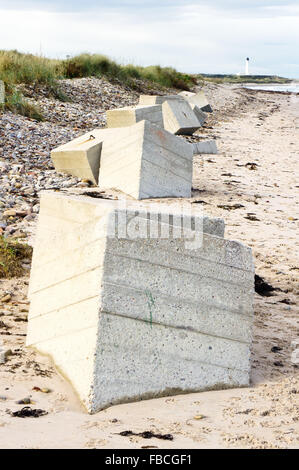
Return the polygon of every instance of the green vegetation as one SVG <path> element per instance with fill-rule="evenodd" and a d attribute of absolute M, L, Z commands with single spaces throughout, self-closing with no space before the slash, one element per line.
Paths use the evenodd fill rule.
<path fill-rule="evenodd" d="M 0 278 L 13 278 L 11 277 L 21 276 L 24 272 L 22 265 L 23 260 L 27 258 L 31 258 L 32 254 L 32 248 L 28 245 L 15 242 L 4 238 L 5 237 L 0 236 Z"/>
<path fill-rule="evenodd" d="M 12 85 L 21 84 L 38 84 L 47 86 L 52 93 L 57 93 L 58 80 L 64 78 L 100 77 L 105 76 L 110 79 L 114 79 L 122 82 L 128 85 L 133 85 L 132 80 L 143 79 L 151 81 L 165 87 L 171 87 L 188 90 L 195 82 L 192 76 L 178 72 L 172 68 L 163 68 L 159 66 L 144 67 L 131 65 L 122 65 L 118 64 L 109 58 L 105 56 L 97 54 L 81 54 L 65 60 L 55 60 L 37 56 L 30 54 L 23 54 L 16 51 L 0 51 L 0 77 L 4 82 Z"/>
<path fill-rule="evenodd" d="M 34 119 L 38 121 L 43 121 L 43 116 L 41 110 L 35 105 L 26 100 L 21 92 L 17 90 L 14 86 L 6 84 L 5 108 L 15 113 Z"/>
<path fill-rule="evenodd" d="M 6 83 L 11 85 L 22 84 L 41 84 L 49 86 L 56 86 L 56 79 L 63 76 L 61 62 L 32 55 L 33 54 L 23 54 L 16 51 L 0 51 L 0 78 Z"/>
<path fill-rule="evenodd" d="M 291 83 L 293 80 L 286 78 L 277 76 L 257 75 L 236 75 L 214 74 L 201 74 L 197 76 L 197 80 L 203 80 L 215 83 L 245 83 L 268 84 L 273 83 L 280 84 Z"/>
<path fill-rule="evenodd" d="M 48 89 L 49 93 L 59 98 L 63 98 L 58 85 L 57 80 L 59 73 L 59 63 L 48 59 L 42 58 L 29 54 L 22 54 L 16 51 L 0 51 L 0 79 L 4 81 L 5 87 L 5 108 L 13 112 L 38 120 L 42 120 L 43 116 L 41 111 L 38 107 L 27 100 L 20 89 L 20 85 L 33 85 L 31 86 L 44 85 Z"/>
<path fill-rule="evenodd" d="M 195 79 L 189 75 L 181 73 L 172 68 L 163 68 L 159 66 L 154 66 L 144 67 L 132 65 L 121 65 L 117 63 L 105 56 L 96 54 L 82 54 L 63 61 L 62 62 L 64 78 L 70 78 L 94 76 L 96 77 L 105 76 L 111 80 L 115 79 L 127 85 L 134 87 L 134 80 L 147 80 L 165 87 L 171 87 L 185 90 L 189 90 L 191 86 L 196 83 Z"/>
<path fill-rule="evenodd" d="M 48 59 L 43 57 L 20 53 L 16 51 L 0 51 L 0 79 L 5 82 L 6 96 L 5 108 L 35 119 L 42 120 L 42 114 L 40 110 L 25 99 L 21 91 L 23 85 L 29 85 L 34 88 L 44 87 L 50 96 L 66 101 L 68 97 L 60 90 L 59 80 L 64 78 L 105 77 L 112 81 L 116 81 L 132 88 L 137 88 L 137 80 L 146 80 L 149 84 L 188 90 L 196 83 L 196 79 L 189 75 L 181 73 L 172 68 L 163 68 L 159 66 L 144 67 L 131 65 L 120 65 L 106 56 L 95 54 L 82 54 L 63 60 Z"/>

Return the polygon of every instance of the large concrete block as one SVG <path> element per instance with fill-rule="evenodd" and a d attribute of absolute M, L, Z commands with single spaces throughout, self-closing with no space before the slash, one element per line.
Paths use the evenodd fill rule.
<path fill-rule="evenodd" d="M 201 89 L 199 92 L 195 93 L 184 91 L 179 93 L 179 95 L 185 99 L 185 100 L 191 104 L 194 104 L 198 106 L 201 111 L 206 112 L 211 112 L 213 111 L 203 91 Z"/>
<path fill-rule="evenodd" d="M 115 189 L 120 190 L 136 199 L 140 199 L 160 197 L 191 197 L 193 151 L 192 145 L 147 121 L 142 121 L 134 125 L 123 129 L 123 134 L 112 142 L 104 141 L 102 150 L 99 177 L 99 188 L 104 189 Z"/>
<path fill-rule="evenodd" d="M 139 105 L 153 105 L 162 104 L 166 101 L 179 100 L 181 100 L 185 98 L 183 97 L 178 94 L 176 95 L 140 95 L 139 101 Z"/>
<path fill-rule="evenodd" d="M 142 120 L 146 120 L 158 126 L 163 128 L 163 124 L 162 105 L 154 105 L 152 106 L 135 106 L 137 107 L 130 106 L 118 109 L 109 110 L 106 112 L 107 120 L 107 128 L 114 128 L 125 127 L 130 126 Z"/>
<path fill-rule="evenodd" d="M 76 138 L 69 142 L 58 147 L 51 151 L 51 157 L 56 171 L 76 176 L 82 179 L 88 179 L 97 185 L 100 164 L 102 144 L 104 140 L 115 139 L 120 135 L 121 130 L 109 129 L 97 129 Z"/>
<path fill-rule="evenodd" d="M 166 101 L 162 104 L 163 118 L 164 128 L 168 131 L 174 134 L 192 135 L 196 130 L 202 126 L 192 109 L 188 102 L 184 100 L 169 100 L 171 101 Z"/>
<path fill-rule="evenodd" d="M 205 123 L 206 119 L 206 115 L 197 105 L 190 103 L 189 103 L 191 108 L 193 111 L 199 122 L 201 126 Z"/>
<path fill-rule="evenodd" d="M 146 221 L 149 231 L 155 221 L 160 233 L 166 227 L 174 229 L 174 224 L 147 219 L 135 210 L 118 209 L 117 202 L 52 193 L 42 194 L 37 234 L 34 250 L 29 290 L 31 303 L 28 321 L 27 345 L 35 348 L 42 353 L 52 356 L 54 363 L 73 386 L 88 411 L 95 412 L 113 404 L 173 394 L 220 388 L 249 385 L 251 330 L 253 315 L 252 304 L 254 289 L 254 273 L 251 250 L 246 246 L 203 232 L 202 244 L 193 250 L 186 248 L 185 237 L 169 238 L 143 236 L 135 238 L 128 234 L 132 219 L 138 228 Z M 118 225 L 118 237 L 112 235 L 116 221 Z"/>
<path fill-rule="evenodd" d="M 3 104 L 5 101 L 5 89 L 4 82 L 0 80 L 0 104 Z"/>
<path fill-rule="evenodd" d="M 217 143 L 216 145 L 216 140 L 210 140 L 208 141 L 204 141 L 193 143 L 193 150 L 194 154 L 218 154 Z"/>

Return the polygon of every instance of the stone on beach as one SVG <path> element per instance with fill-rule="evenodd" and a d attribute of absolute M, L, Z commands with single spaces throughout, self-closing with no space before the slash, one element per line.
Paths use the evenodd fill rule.
<path fill-rule="evenodd" d="M 150 214 L 138 213 L 138 203 L 127 210 L 119 208 L 118 201 L 105 201 L 90 197 L 81 197 L 48 192 L 42 194 L 37 236 L 34 250 L 29 292 L 31 303 L 28 321 L 27 345 L 52 357 L 56 366 L 71 383 L 88 411 L 92 413 L 114 404 L 149 398 L 210 389 L 245 386 L 249 384 L 251 332 L 253 316 L 254 272 L 251 249 L 241 244 L 207 233 L 202 233 L 202 243 L 192 249 L 187 248 L 186 238 L 196 231 L 190 229 L 186 234 L 171 238 L 160 235 L 153 239 L 148 236 L 148 231 L 159 229 L 157 233 L 170 234 L 175 228 L 174 217 L 152 220 Z M 132 226 L 141 228 L 145 222 L 148 230 L 134 238 Z M 118 237 L 112 235 L 117 220 Z M 220 233 L 224 224 L 219 221 Z"/>
<path fill-rule="evenodd" d="M 168 131 L 174 134 L 181 135 L 191 135 L 197 130 L 201 127 L 201 124 L 188 102 L 184 100 L 170 100 L 166 101 L 162 104 L 164 128 Z"/>
<path fill-rule="evenodd" d="M 207 141 L 202 141 L 194 143 L 193 144 L 193 150 L 194 154 L 218 154 L 217 143 L 216 145 L 216 140 L 211 140 Z"/>
<path fill-rule="evenodd" d="M 99 176 L 99 188 L 104 189 L 117 189 L 137 199 L 161 197 L 191 197 L 193 148 L 191 144 L 156 126 L 147 121 L 142 121 L 132 126 L 120 129 L 124 132 L 118 139 L 108 140 L 103 143 Z"/>
<path fill-rule="evenodd" d="M 5 88 L 4 83 L 1 79 L 0 82 L 0 104 L 3 104 L 5 101 Z"/>
<path fill-rule="evenodd" d="M 191 104 L 194 104 L 198 106 L 201 111 L 206 112 L 211 112 L 213 111 L 203 91 L 201 90 L 196 93 L 189 92 L 185 91 L 179 93 L 179 95 L 185 99 L 185 100 Z"/>
<path fill-rule="evenodd" d="M 0 344 L 0 364 L 4 364 L 6 362 L 5 351 L 3 347 L 1 346 L 1 342 Z"/>
<path fill-rule="evenodd" d="M 100 164 L 102 144 L 105 139 L 114 138 L 118 136 L 120 132 L 113 129 L 96 129 L 58 147 L 51 151 L 51 158 L 56 171 L 59 172 L 69 174 L 80 178 L 89 180 L 97 185 Z"/>
<path fill-rule="evenodd" d="M 163 128 L 163 122 L 162 107 L 161 105 L 145 106 L 139 106 L 133 107 L 133 106 L 110 110 L 106 111 L 107 121 L 107 128 L 114 128 L 130 126 L 142 120 L 146 120 L 158 126 Z"/>

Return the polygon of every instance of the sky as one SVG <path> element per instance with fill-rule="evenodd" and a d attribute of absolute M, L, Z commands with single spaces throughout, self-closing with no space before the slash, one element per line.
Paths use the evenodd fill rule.
<path fill-rule="evenodd" d="M 245 58 L 250 57 L 250 73 L 256 74 L 279 75 L 299 79 L 299 0 L 102 0 L 0 0 L 0 49 L 16 49 L 23 52 L 35 53 L 54 58 L 63 58 L 83 52 L 98 53 L 107 55 L 123 64 L 172 66 L 183 72 L 196 73 L 245 73 Z"/>

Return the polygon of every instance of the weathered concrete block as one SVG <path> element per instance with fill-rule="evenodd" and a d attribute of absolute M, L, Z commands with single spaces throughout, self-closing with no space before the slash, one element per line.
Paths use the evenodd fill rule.
<path fill-rule="evenodd" d="M 41 198 L 41 205 L 31 273 L 27 344 L 52 357 L 56 366 L 70 380 L 81 400 L 89 412 L 95 412 L 113 404 L 173 394 L 217 388 L 246 386 L 249 382 L 251 331 L 253 316 L 252 303 L 254 291 L 254 274 L 251 250 L 241 244 L 203 233 L 202 245 L 192 250 L 186 249 L 185 238 L 156 238 L 127 236 L 133 218 L 136 226 L 141 226 L 145 220 L 133 209 L 125 212 L 117 207 L 117 201 L 106 201 L 84 197 L 72 197 L 56 193 L 44 193 Z M 121 231 L 124 225 L 128 231 L 119 237 L 111 236 L 111 228 L 124 219 Z M 171 223 L 157 222 L 160 232 L 166 227 L 171 228 Z M 147 221 L 150 230 L 154 221 Z"/>
<path fill-rule="evenodd" d="M 123 129 L 123 134 L 113 141 L 103 143 L 99 176 L 99 188 L 104 189 L 117 189 L 137 199 L 142 199 L 156 197 L 191 197 L 193 151 L 192 145 L 147 121 L 142 121 L 132 126 Z"/>
<path fill-rule="evenodd" d="M 130 106 L 118 109 L 110 110 L 106 112 L 107 120 L 107 128 L 114 128 L 125 127 L 130 126 L 142 120 L 146 120 L 158 126 L 163 128 L 163 124 L 162 105 L 155 105 L 153 106 L 135 106 L 137 107 Z"/>
<path fill-rule="evenodd" d="M 202 126 L 206 120 L 206 115 L 197 105 L 190 103 L 189 102 L 191 109 L 192 109 L 200 124 Z"/>
<path fill-rule="evenodd" d="M 5 101 L 5 89 L 4 82 L 0 80 L 0 104 L 3 104 Z"/>
<path fill-rule="evenodd" d="M 194 104 L 198 106 L 202 111 L 207 112 L 211 112 L 213 111 L 203 91 L 201 89 L 199 92 L 195 93 L 184 91 L 178 94 L 191 104 Z"/>
<path fill-rule="evenodd" d="M 166 101 L 179 100 L 181 100 L 185 98 L 183 97 L 178 94 L 176 95 L 140 95 L 139 101 L 139 105 L 153 105 L 162 104 Z"/>
<path fill-rule="evenodd" d="M 58 147 L 51 151 L 51 157 L 56 171 L 76 176 L 82 179 L 88 179 L 97 185 L 100 164 L 102 144 L 104 140 L 115 139 L 120 135 L 121 130 L 109 129 L 97 129 L 76 138 L 69 142 Z"/>
<path fill-rule="evenodd" d="M 163 118 L 164 128 L 170 132 L 177 135 L 181 134 L 188 135 L 192 135 L 197 129 L 201 127 L 201 124 L 193 111 L 188 103 L 184 100 L 169 100 L 171 101 L 166 101 L 162 104 Z"/>
<path fill-rule="evenodd" d="M 217 143 L 216 145 L 216 140 L 210 140 L 208 141 L 204 141 L 193 143 L 193 148 L 194 154 L 218 154 Z"/>

